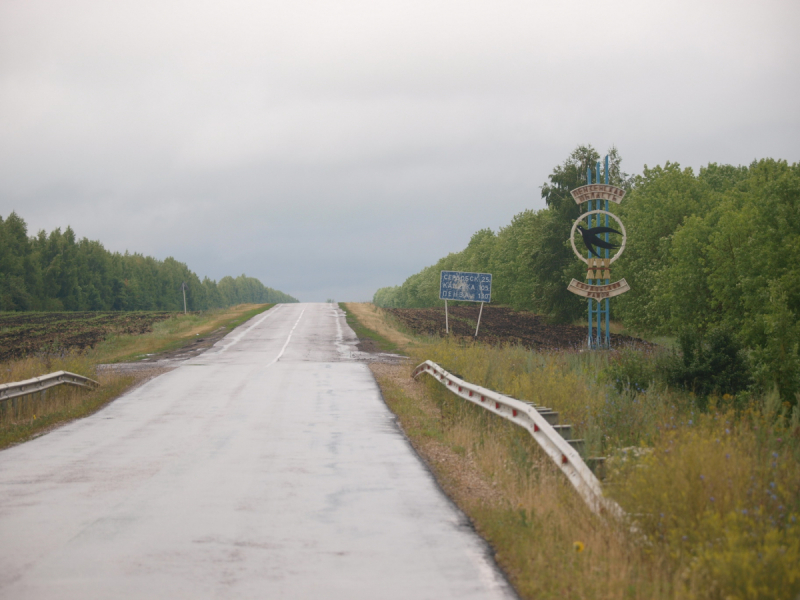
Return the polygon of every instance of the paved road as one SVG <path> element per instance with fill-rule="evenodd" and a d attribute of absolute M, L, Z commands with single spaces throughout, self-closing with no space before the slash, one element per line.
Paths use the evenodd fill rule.
<path fill-rule="evenodd" d="M 488 557 L 488 549 L 439 489 L 397 428 L 366 365 L 351 358 L 354 337 L 337 308 L 327 304 L 281 304 L 238 328 L 212 349 L 126 395 L 98 413 L 22 445 L 0 452 L 0 599 L 44 598 L 74 599 L 138 598 L 381 599 L 512 598 L 513 594 Z"/>

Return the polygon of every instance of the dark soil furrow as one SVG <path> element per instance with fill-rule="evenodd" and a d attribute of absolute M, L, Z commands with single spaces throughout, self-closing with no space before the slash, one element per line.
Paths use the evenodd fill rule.
<path fill-rule="evenodd" d="M 0 362 L 12 359 L 16 359 L 40 352 L 55 353 L 73 349 L 92 348 L 111 334 L 141 334 L 150 331 L 154 323 L 173 317 L 179 313 L 163 312 L 151 312 L 124 313 L 116 312 L 64 312 L 42 313 L 0 313 Z"/>
<path fill-rule="evenodd" d="M 494 345 L 511 344 L 519 344 L 532 349 L 555 350 L 586 348 L 589 328 L 574 325 L 549 323 L 545 317 L 524 311 L 515 311 L 507 307 L 499 306 L 484 306 L 478 338 L 481 342 Z M 445 313 L 443 308 L 410 309 L 389 308 L 385 309 L 413 332 L 425 335 L 445 336 Z M 474 337 L 479 309 L 478 305 L 474 306 L 457 306 L 449 308 L 449 321 L 451 334 L 458 337 Z M 611 344 L 615 347 L 633 345 L 651 345 L 643 340 L 625 335 L 611 334 Z"/>

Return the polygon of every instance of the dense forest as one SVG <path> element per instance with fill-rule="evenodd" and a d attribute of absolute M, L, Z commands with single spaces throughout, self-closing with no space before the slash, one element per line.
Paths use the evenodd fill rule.
<path fill-rule="evenodd" d="M 632 178 L 621 172 L 618 152 L 610 149 L 610 182 L 628 190 L 623 203 L 611 209 L 622 218 L 628 233 L 627 249 L 611 270 L 613 281 L 625 276 L 632 290 L 612 301 L 612 318 L 635 332 L 684 336 L 690 331 L 702 337 L 724 332 L 744 349 L 752 365 L 754 377 L 766 385 L 777 384 L 784 399 L 795 403 L 800 381 L 800 165 L 772 159 L 758 160 L 747 166 L 709 164 L 696 173 L 673 162 L 645 170 Z M 548 315 L 555 321 L 568 322 L 586 317 L 586 301 L 565 290 L 571 278 L 584 279 L 586 267 L 574 257 L 568 239 L 573 221 L 586 209 L 575 204 L 568 191 L 586 183 L 586 166 L 594 166 L 600 157 L 591 146 L 580 146 L 552 173 L 541 189 L 547 208 L 521 212 L 496 233 L 488 229 L 476 232 L 467 247 L 408 278 L 401 286 L 378 289 L 373 302 L 385 307 L 421 307 L 438 305 L 439 272 L 444 269 L 493 273 L 493 302 Z"/>
<path fill-rule="evenodd" d="M 297 302 L 296 298 L 265 286 L 257 279 L 243 275 L 235 278 L 228 276 L 216 282 L 206 277 L 202 280 L 184 264 L 172 258 L 161 260 L 139 254 L 113 253 L 105 249 L 101 243 L 84 238 L 78 240 L 70 227 L 63 231 L 57 229 L 48 234 L 41 230 L 37 236 L 28 236 L 26 221 L 13 212 L 4 220 L 0 216 L 0 311 L 82 311 L 183 310 L 182 282 L 187 282 L 186 300 L 189 311 L 225 307 L 242 303 L 280 303 Z"/>

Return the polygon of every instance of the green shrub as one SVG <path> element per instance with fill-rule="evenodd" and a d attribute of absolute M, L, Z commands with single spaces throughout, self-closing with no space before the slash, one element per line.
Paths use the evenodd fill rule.
<path fill-rule="evenodd" d="M 696 331 L 688 330 L 681 333 L 679 337 L 680 353 L 674 353 L 665 363 L 665 379 L 668 384 L 693 393 L 699 397 L 730 395 L 735 395 L 747 389 L 753 382 L 749 362 L 740 344 L 728 330 L 721 328 L 714 328 L 705 337 Z"/>

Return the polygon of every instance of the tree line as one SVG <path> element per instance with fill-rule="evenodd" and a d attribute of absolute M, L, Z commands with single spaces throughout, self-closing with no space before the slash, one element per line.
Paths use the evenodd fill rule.
<path fill-rule="evenodd" d="M 63 231 L 58 228 L 49 233 L 41 231 L 35 236 L 28 236 L 26 222 L 13 211 L 6 219 L 0 218 L 0 311 L 116 311 L 153 310 L 174 311 L 183 310 L 182 282 L 186 282 L 186 301 L 188 310 L 201 310 L 226 307 L 242 303 L 286 303 L 299 301 L 290 295 L 265 286 L 257 279 L 241 275 L 235 278 L 227 276 L 216 282 L 206 277 L 201 279 L 184 264 L 170 257 L 163 261 L 136 253 L 120 253 L 107 251 L 100 242 L 77 238 L 70 226 Z"/>
<path fill-rule="evenodd" d="M 708 164 L 697 172 L 674 163 L 648 168 L 633 177 L 621 172 L 619 153 L 610 149 L 610 182 L 628 191 L 621 205 L 612 209 L 624 221 L 628 237 L 626 251 L 612 267 L 612 281 L 625 277 L 632 291 L 612 300 L 612 317 L 636 332 L 680 336 L 692 331 L 702 337 L 714 331 L 726 330 L 747 353 L 756 379 L 778 385 L 783 397 L 794 404 L 800 386 L 800 164 L 765 158 L 746 166 Z M 384 307 L 424 307 L 438 305 L 439 271 L 446 270 L 489 272 L 493 274 L 492 302 L 549 315 L 554 321 L 572 322 L 586 317 L 586 301 L 565 290 L 571 278 L 585 279 L 585 265 L 576 260 L 568 240 L 573 221 L 587 209 L 576 204 L 568 192 L 586 183 L 586 166 L 594 166 L 600 155 L 590 146 L 580 146 L 552 172 L 540 190 L 547 206 L 539 211 L 527 210 L 513 217 L 510 224 L 496 232 L 486 229 L 476 232 L 465 249 L 447 256 L 396 286 L 377 290 L 373 302 Z"/>

